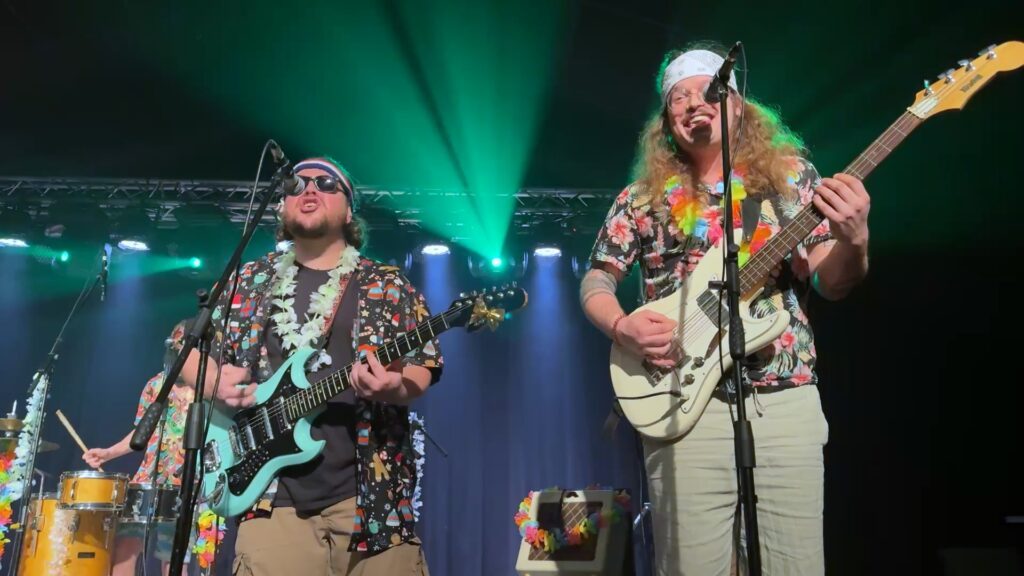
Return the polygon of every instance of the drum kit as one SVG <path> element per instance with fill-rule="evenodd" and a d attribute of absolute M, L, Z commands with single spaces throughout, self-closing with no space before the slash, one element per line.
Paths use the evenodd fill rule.
<path fill-rule="evenodd" d="M 25 524 L 17 528 L 23 531 L 16 576 L 30 576 L 57 574 L 71 574 L 85 576 L 106 576 L 111 571 L 115 538 L 121 530 L 139 534 L 141 529 L 154 529 L 160 526 L 173 524 L 177 521 L 180 503 L 178 487 L 131 483 L 127 474 L 88 470 L 61 473 L 56 492 L 45 492 L 40 481 L 38 490 L 28 500 Z M 0 419 L 0 452 L 13 451 L 23 423 L 15 418 Z M 58 444 L 41 440 L 39 452 L 57 450 Z"/>

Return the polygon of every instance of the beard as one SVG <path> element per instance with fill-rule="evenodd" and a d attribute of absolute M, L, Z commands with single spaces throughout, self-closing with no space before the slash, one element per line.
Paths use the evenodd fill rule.
<path fill-rule="evenodd" d="M 312 239 L 320 239 L 331 235 L 340 236 L 343 227 L 341 222 L 333 223 L 325 214 L 318 214 L 316 219 L 299 220 L 286 214 L 283 220 L 283 226 L 286 233 L 296 238 L 311 240 Z"/>

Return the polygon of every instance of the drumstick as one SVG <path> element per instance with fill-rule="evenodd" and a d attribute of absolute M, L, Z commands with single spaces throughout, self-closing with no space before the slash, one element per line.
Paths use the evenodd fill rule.
<path fill-rule="evenodd" d="M 74 440 L 83 452 L 83 453 L 88 451 L 87 447 L 63 414 L 60 409 L 56 409 L 56 414 L 58 418 L 65 427 L 70 435 Z M 96 468 L 101 472 L 104 472 L 100 466 Z"/>

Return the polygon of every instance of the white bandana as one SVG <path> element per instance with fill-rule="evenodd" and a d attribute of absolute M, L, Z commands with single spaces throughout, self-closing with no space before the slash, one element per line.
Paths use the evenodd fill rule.
<path fill-rule="evenodd" d="M 663 77 L 661 89 L 663 103 L 667 103 L 668 97 L 671 90 L 677 83 L 685 79 L 696 76 L 715 76 L 724 62 L 724 57 L 707 50 L 692 50 L 681 55 L 672 61 L 666 69 Z M 734 90 L 738 90 L 735 73 L 731 71 L 728 86 Z"/>

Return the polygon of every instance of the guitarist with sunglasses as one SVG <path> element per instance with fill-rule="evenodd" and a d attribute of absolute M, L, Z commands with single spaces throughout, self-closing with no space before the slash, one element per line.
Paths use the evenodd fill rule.
<path fill-rule="evenodd" d="M 267 380 L 297 348 L 325 343 L 305 369 L 310 380 L 353 361 L 356 354 L 367 353 L 368 367 L 357 364 L 351 375 L 352 387 L 330 400 L 325 411 L 313 421 L 312 438 L 327 441 L 324 450 L 311 461 L 283 469 L 265 495 L 240 521 L 235 550 L 234 573 L 247 575 L 308 574 L 362 575 L 427 574 L 427 567 L 414 527 L 412 501 L 416 476 L 407 406 L 441 377 L 442 359 L 437 341 L 433 339 L 416 352 L 385 366 L 370 352 L 430 316 L 424 298 L 398 270 L 359 255 L 365 240 L 361 222 L 352 215 L 354 187 L 348 173 L 333 159 L 321 157 L 298 162 L 293 169 L 305 186 L 279 204 L 279 239 L 291 241 L 289 249 L 243 265 L 238 276 L 238 288 L 229 302 L 232 286 L 228 286 L 212 318 L 216 330 L 223 330 L 223 315 L 231 312 L 227 332 L 218 333 L 217 341 L 226 343 L 217 400 L 233 408 L 253 406 L 256 384 Z M 217 366 L 209 367 L 207 390 L 213 390 Z"/>

